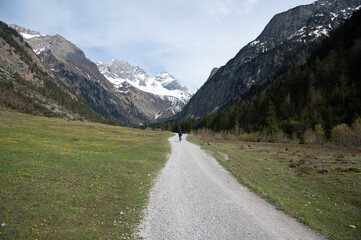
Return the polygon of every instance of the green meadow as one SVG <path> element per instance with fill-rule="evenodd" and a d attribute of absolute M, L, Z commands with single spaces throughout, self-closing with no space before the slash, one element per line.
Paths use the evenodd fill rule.
<path fill-rule="evenodd" d="M 0 112 L 0 239 L 131 239 L 146 203 L 150 188 L 157 174 L 164 165 L 170 150 L 168 139 L 170 133 L 143 130 L 92 123 L 69 121 L 60 119 L 40 117 L 4 111 Z"/>

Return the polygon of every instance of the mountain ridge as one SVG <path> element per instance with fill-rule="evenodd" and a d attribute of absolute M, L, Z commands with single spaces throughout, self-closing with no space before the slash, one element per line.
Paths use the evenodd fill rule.
<path fill-rule="evenodd" d="M 216 71 L 212 73 L 208 79 L 187 104 L 181 113 L 177 114 L 176 119 L 190 117 L 198 118 L 217 111 L 225 107 L 228 103 L 245 97 L 252 88 L 260 86 L 276 77 L 280 72 L 284 72 L 287 67 L 304 63 L 313 47 L 313 42 L 317 41 L 324 36 L 328 36 L 329 32 L 335 29 L 351 15 L 353 11 L 360 8 L 361 4 L 361 0 L 346 0 L 341 2 L 333 0 L 325 0 L 321 1 L 317 1 L 311 4 L 299 6 L 278 14 L 273 17 L 259 36 L 240 50 L 234 57 Z M 297 21 L 290 21 L 293 19 L 297 19 Z M 287 61 L 287 65 L 282 64 Z"/>
<path fill-rule="evenodd" d="M 105 77 L 99 70 L 97 65 L 88 59 L 86 57 L 83 51 L 74 44 L 58 34 L 53 36 L 40 34 L 39 32 L 30 30 L 13 24 L 11 26 L 21 34 L 37 55 L 44 63 L 48 65 L 54 75 L 58 77 L 64 84 L 70 88 L 90 106 L 95 111 L 107 118 L 120 121 L 124 124 L 133 125 L 146 125 L 156 121 L 160 121 L 160 116 L 170 117 L 181 110 L 185 103 L 179 106 L 178 101 L 165 97 L 161 97 L 141 90 L 131 85 L 122 85 L 116 86 Z"/>
<path fill-rule="evenodd" d="M 162 126 L 172 130 L 181 129 L 188 132 L 200 129 L 205 129 L 220 132 L 234 133 L 236 137 L 245 131 L 252 134 L 244 134 L 245 139 L 253 141 L 293 141 L 297 139 L 301 143 L 313 143 L 318 144 L 331 141 L 344 144 L 359 146 L 361 141 L 358 139 L 361 120 L 361 83 L 360 79 L 361 73 L 361 10 L 359 10 L 328 37 L 319 42 L 305 64 L 288 69 L 286 73 L 269 82 L 252 92 L 245 98 L 217 112 L 198 119 L 188 118 L 178 120 Z"/>
<path fill-rule="evenodd" d="M 109 62 L 96 62 L 97 65 L 100 71 L 108 80 L 114 84 L 116 88 L 125 81 L 137 88 L 141 90 L 152 94 L 161 96 L 166 97 L 168 96 L 178 98 L 184 105 L 188 102 L 192 95 L 192 93 L 185 87 L 180 85 L 176 79 L 169 73 L 164 71 L 161 73 L 153 77 L 148 74 L 141 68 L 137 66 L 131 66 L 128 62 L 124 61 L 120 61 L 116 58 L 115 58 Z"/>
<path fill-rule="evenodd" d="M 76 96 L 73 91 L 65 86 L 41 60 L 18 32 L 4 23 L 0 21 L 0 37 L 3 41 L 0 41 L 0 82 L 2 93 L 0 97 L 0 101 L 3 106 L 31 114 L 65 118 L 69 120 L 77 120 L 81 119 L 102 122 L 107 122 L 106 120 L 86 106 L 83 101 Z"/>

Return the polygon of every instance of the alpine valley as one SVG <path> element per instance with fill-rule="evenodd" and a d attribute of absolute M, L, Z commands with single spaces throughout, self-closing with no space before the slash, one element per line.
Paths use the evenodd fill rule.
<path fill-rule="evenodd" d="M 119 121 L 123 124 L 137 126 L 148 125 L 164 118 L 168 118 L 181 111 L 193 94 L 182 86 L 168 73 L 164 72 L 154 77 L 150 77 L 145 71 L 138 67 L 133 67 L 126 62 L 115 59 L 108 63 L 94 63 L 85 57 L 84 52 L 72 43 L 60 35 L 50 36 L 12 24 L 10 27 L 14 28 L 22 37 L 26 43 L 25 48 L 31 47 L 41 61 L 34 62 L 29 65 L 33 65 L 41 62 L 55 81 L 60 81 L 67 90 L 88 106 L 95 112 L 104 117 L 113 121 Z"/>
<path fill-rule="evenodd" d="M 2 43 L 0 69 L 5 80 L 0 83 L 4 86 L 3 91 L 9 95 L 2 94 L 1 103 L 13 108 L 44 115 L 55 114 L 62 114 L 67 118 L 81 118 L 90 119 L 90 115 L 119 122 L 127 125 L 138 126 L 161 122 L 167 119 L 200 118 L 227 108 L 240 100 L 245 100 L 255 92 L 278 77 L 282 76 L 291 68 L 305 64 L 323 38 L 327 38 L 361 7 L 361 0 L 318 0 L 311 4 L 299 6 L 274 16 L 258 37 L 240 50 L 235 57 L 219 68 L 214 68 L 204 85 L 194 94 L 179 84 L 171 74 L 164 72 L 152 77 L 142 69 L 115 58 L 109 62 L 93 62 L 86 58 L 84 52 L 68 40 L 59 35 L 50 36 L 15 25 L 9 25 L 18 32 L 11 31 L 8 25 L 2 23 L 1 37 Z M 64 93 L 60 101 L 54 94 L 45 95 L 38 90 L 44 86 L 44 77 L 38 78 L 45 75 L 48 83 L 52 82 L 57 93 Z M 65 99 L 71 99 L 89 108 L 86 115 L 79 110 L 87 108 L 73 107 L 77 104 L 68 102 L 64 107 Z M 15 79 L 22 79 L 22 84 L 14 84 Z M 20 91 L 19 86 L 27 87 Z"/>

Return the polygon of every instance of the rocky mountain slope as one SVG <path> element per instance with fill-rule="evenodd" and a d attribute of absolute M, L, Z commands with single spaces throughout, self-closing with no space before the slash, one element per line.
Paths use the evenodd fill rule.
<path fill-rule="evenodd" d="M 101 121 L 106 120 L 94 112 L 87 106 L 69 89 L 58 79 L 54 75 L 34 52 L 31 48 L 15 30 L 4 23 L 0 21 L 0 104 L 7 108 L 12 108 L 25 112 L 40 115 L 62 117 L 69 119 L 84 119 L 96 121 Z"/>
<path fill-rule="evenodd" d="M 166 108 L 160 108 L 155 117 L 156 119 L 169 117 L 181 111 L 193 94 L 185 87 L 182 87 L 170 73 L 163 72 L 153 77 L 149 76 L 144 70 L 139 67 L 131 66 L 127 61 L 120 61 L 116 58 L 109 62 L 98 62 L 96 63 L 101 73 L 112 83 L 113 83 L 118 92 L 123 94 L 127 94 L 127 90 L 130 85 L 144 92 L 154 95 L 154 98 L 160 102 L 156 105 L 163 103 L 164 106 L 169 106 Z M 128 87 L 124 90 L 124 85 Z"/>
<path fill-rule="evenodd" d="M 358 10 L 343 24 L 320 42 L 307 60 L 305 64 L 288 69 L 286 73 L 268 83 L 254 92 L 249 94 L 246 99 L 241 100 L 223 110 L 198 119 L 181 119 L 170 124 L 156 126 L 175 130 L 179 128 L 187 132 L 199 129 L 208 129 L 221 132 L 228 131 L 238 134 L 244 130 L 248 132 L 259 132 L 254 135 L 242 135 L 249 140 L 268 140 L 272 141 L 280 137 L 281 129 L 288 140 L 297 139 L 302 143 L 306 142 L 319 144 L 330 140 L 337 144 L 360 146 L 361 142 L 358 136 L 360 136 L 361 108 L 361 10 Z"/>
<path fill-rule="evenodd" d="M 60 80 L 79 97 L 92 109 L 103 116 L 110 119 L 120 121 L 124 124 L 135 125 L 145 125 L 156 121 L 163 117 L 169 117 L 180 111 L 185 104 L 175 99 L 170 99 L 145 92 L 125 82 L 115 85 L 101 74 L 96 64 L 87 59 L 82 50 L 60 35 L 51 36 L 47 35 L 43 35 L 38 32 L 26 29 L 16 25 L 10 25 L 21 34 L 34 51 Z"/>
<path fill-rule="evenodd" d="M 256 88 L 273 79 L 281 73 L 285 71 L 288 67 L 304 63 L 311 51 L 314 45 L 313 43 L 324 36 L 328 36 L 330 31 L 334 30 L 342 23 L 351 16 L 354 11 L 360 8 L 361 4 L 361 0 L 319 0 L 312 4 L 300 6 L 274 16 L 257 39 L 250 43 L 239 51 L 239 53 L 224 66 L 216 70 L 213 70 L 210 77 L 189 102 L 185 107 L 181 113 L 177 115 L 178 118 L 191 117 L 197 118 L 216 111 L 222 108 L 231 102 L 245 97 L 252 88 Z"/>

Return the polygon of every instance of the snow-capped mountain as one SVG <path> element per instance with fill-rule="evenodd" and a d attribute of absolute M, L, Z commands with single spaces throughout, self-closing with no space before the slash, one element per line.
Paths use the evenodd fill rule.
<path fill-rule="evenodd" d="M 153 94 L 165 100 L 173 102 L 170 110 L 174 113 L 180 112 L 182 108 L 189 100 L 193 94 L 186 87 L 182 87 L 172 75 L 167 72 L 163 72 L 153 77 L 149 75 L 140 67 L 130 65 L 127 61 L 119 61 L 116 58 L 109 62 L 98 62 L 96 63 L 101 73 L 112 83 L 119 92 L 124 93 L 123 87 L 123 83 L 126 82 L 142 91 Z"/>
<path fill-rule="evenodd" d="M 201 117 L 205 115 L 219 110 L 231 103 L 247 96 L 251 88 L 255 89 L 272 80 L 286 68 L 291 67 L 305 63 L 312 49 L 320 39 L 329 35 L 331 31 L 336 29 L 350 17 L 353 12 L 361 8 L 361 0 L 318 0 L 311 4 L 299 6 L 278 14 L 273 17 L 258 37 L 240 50 L 236 55 L 223 66 L 218 69 L 214 69 L 205 83 L 196 93 L 177 117 Z"/>
<path fill-rule="evenodd" d="M 266 27 L 258 38 L 249 44 L 249 46 L 255 47 L 263 53 L 272 49 L 285 41 L 290 41 L 304 43 L 312 42 L 323 36 L 328 36 L 331 31 L 337 28 L 346 20 L 351 17 L 353 12 L 361 8 L 361 0 L 345 0 L 341 1 L 337 0 L 319 0 L 309 5 L 305 5 L 283 13 L 277 14 Z"/>
<path fill-rule="evenodd" d="M 31 43 L 31 46 L 36 54 L 38 55 L 42 52 L 48 49 L 50 49 L 51 44 L 54 39 L 55 36 L 45 35 L 44 35 L 37 31 L 27 29 L 23 27 L 19 26 L 15 24 L 10 24 L 9 26 L 13 28 L 18 31 L 18 32 L 27 42 Z"/>
<path fill-rule="evenodd" d="M 179 87 L 177 82 L 170 75 L 162 74 L 156 77 L 150 77 L 141 69 L 115 60 L 108 66 L 107 70 L 108 74 L 112 73 L 109 81 L 99 70 L 96 64 L 86 58 L 84 52 L 68 40 L 58 34 L 53 36 L 40 34 L 39 32 L 30 30 L 14 24 L 10 26 L 17 30 L 23 37 L 40 59 L 47 65 L 48 69 L 91 108 L 108 119 L 117 120 L 129 125 L 143 125 L 152 123 L 172 116 L 182 110 L 191 95 L 186 89 Z M 156 95 L 157 92 L 162 93 Z"/>

